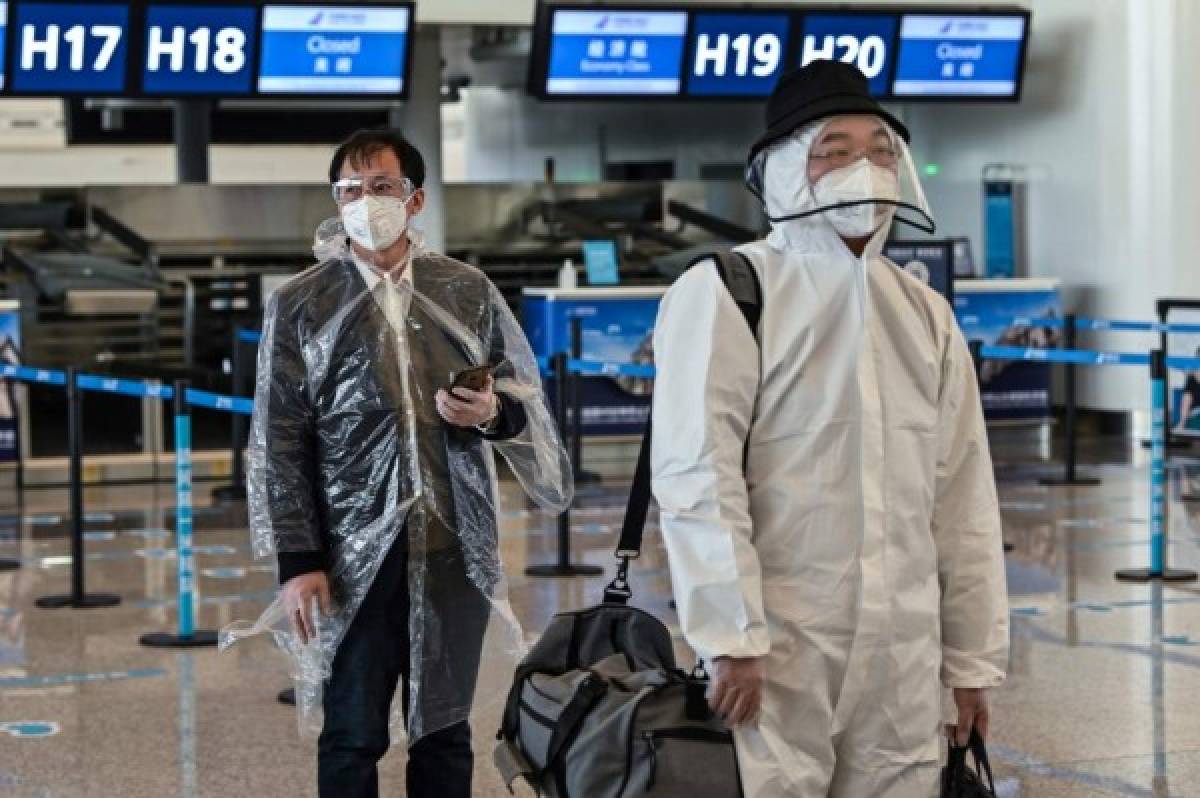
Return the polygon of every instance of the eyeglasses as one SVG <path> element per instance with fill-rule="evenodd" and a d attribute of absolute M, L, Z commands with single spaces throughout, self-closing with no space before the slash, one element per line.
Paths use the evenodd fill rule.
<path fill-rule="evenodd" d="M 332 194 L 336 203 L 343 205 L 360 199 L 365 195 L 394 197 L 407 200 L 416 190 L 410 178 L 395 175 L 378 173 L 375 174 L 356 175 L 341 179 L 332 184 Z"/>
<path fill-rule="evenodd" d="M 825 149 L 813 151 L 810 155 L 810 159 L 818 162 L 831 169 L 839 169 L 850 165 L 865 157 L 878 166 L 886 168 L 894 168 L 898 160 L 897 152 L 891 145 L 877 144 L 865 150 L 855 150 L 843 145 L 834 145 Z"/>

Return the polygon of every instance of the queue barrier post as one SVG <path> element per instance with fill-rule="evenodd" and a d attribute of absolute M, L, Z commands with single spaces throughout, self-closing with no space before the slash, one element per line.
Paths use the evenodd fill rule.
<path fill-rule="evenodd" d="M 571 562 L 571 545 L 570 534 L 571 530 L 570 511 L 569 506 L 557 518 L 557 561 L 552 564 L 541 564 L 528 566 L 525 570 L 525 575 L 533 577 L 558 577 L 591 576 L 603 573 L 603 568 L 596 566 Z M 561 435 L 567 436 L 567 384 L 569 377 L 568 360 L 566 352 L 560 352 L 554 356 L 552 363 L 555 385 L 555 414 Z"/>
<path fill-rule="evenodd" d="M 175 383 L 174 394 L 175 422 L 176 524 L 178 577 L 178 627 L 176 633 L 152 633 L 143 635 L 139 640 L 142 645 L 153 647 L 190 648 L 217 645 L 217 633 L 212 630 L 195 630 L 195 584 L 193 538 L 191 419 L 188 403 L 188 381 L 180 380 Z"/>
<path fill-rule="evenodd" d="M 214 498 L 225 501 L 235 501 L 245 499 L 247 495 L 244 458 L 247 433 L 246 421 L 241 413 L 231 413 L 231 483 L 214 489 L 212 493 Z M 234 397 L 245 396 L 245 385 L 246 359 L 244 353 L 246 331 L 241 328 L 235 328 L 232 337 L 231 362 L 231 392 Z"/>
<path fill-rule="evenodd" d="M 569 376 L 571 409 L 570 410 L 570 450 L 573 466 L 573 472 L 576 484 L 593 483 L 601 481 L 599 475 L 583 468 L 583 443 L 584 431 L 582 394 L 585 376 L 577 371 L 570 371 Z M 571 359 L 581 360 L 583 356 L 583 336 L 582 332 L 583 318 L 573 317 L 570 322 L 571 336 Z"/>
<path fill-rule="evenodd" d="M 83 453 L 83 414 L 82 393 L 78 383 L 78 373 L 75 367 L 66 369 L 65 382 L 68 415 L 69 497 L 71 525 L 71 593 L 46 596 L 36 600 L 36 606 L 46 609 L 72 608 L 87 609 L 117 606 L 122 602 L 118 595 L 106 593 L 87 593 L 85 573 L 86 557 L 84 542 L 84 507 L 82 467 Z"/>
<path fill-rule="evenodd" d="M 1077 477 L 1077 408 L 1076 385 L 1076 364 L 1068 362 L 1063 364 L 1065 401 L 1064 422 L 1065 445 L 1064 462 L 1064 472 L 1062 476 L 1042 479 L 1039 483 L 1046 486 L 1097 486 L 1102 483 L 1098 478 Z M 1077 317 L 1073 312 L 1064 315 L 1064 332 L 1062 349 L 1075 352 L 1077 341 Z"/>
<path fill-rule="evenodd" d="M 1157 349 L 1152 352 L 1150 358 L 1152 409 L 1150 481 L 1150 526 L 1151 536 L 1150 565 L 1146 568 L 1121 569 L 1114 576 L 1120 581 L 1145 583 L 1150 581 L 1177 582 L 1192 581 L 1198 579 L 1195 571 L 1170 568 L 1167 563 L 1168 509 L 1166 490 L 1167 403 L 1167 380 L 1165 350 Z"/>

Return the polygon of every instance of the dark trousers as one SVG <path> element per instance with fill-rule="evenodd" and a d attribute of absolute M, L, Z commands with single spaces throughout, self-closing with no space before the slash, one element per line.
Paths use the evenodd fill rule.
<path fill-rule="evenodd" d="M 318 742 L 318 771 L 319 793 L 322 798 L 373 798 L 378 795 L 377 763 L 388 750 L 390 710 L 397 682 L 402 682 L 404 707 L 408 708 L 409 649 L 409 601 L 406 552 L 402 546 L 395 546 L 387 557 L 335 656 L 331 676 L 324 688 L 324 726 Z M 409 751 L 406 778 L 408 798 L 470 798 L 473 761 L 470 728 L 465 721 L 423 736 Z"/>

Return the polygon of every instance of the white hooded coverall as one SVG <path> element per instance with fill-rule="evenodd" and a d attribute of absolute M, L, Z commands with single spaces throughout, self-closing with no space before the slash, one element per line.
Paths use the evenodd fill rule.
<path fill-rule="evenodd" d="M 988 688 L 1002 683 L 1008 660 L 1008 611 L 998 502 L 975 373 L 968 349 L 946 301 L 879 255 L 889 224 L 880 229 L 860 259 L 851 253 L 823 215 L 776 224 L 768 239 L 739 247 L 757 269 L 764 298 L 759 345 L 712 263 L 699 263 L 674 284 L 662 302 L 654 339 L 658 376 L 654 397 L 653 480 L 683 633 L 700 656 L 766 657 L 766 683 L 759 721 L 735 731 L 746 798 L 841 796 L 852 798 L 931 796 L 938 790 L 942 687 Z"/>

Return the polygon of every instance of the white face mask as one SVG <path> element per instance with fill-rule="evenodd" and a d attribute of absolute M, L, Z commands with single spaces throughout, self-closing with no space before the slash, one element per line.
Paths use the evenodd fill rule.
<path fill-rule="evenodd" d="M 409 220 L 406 201 L 397 197 L 368 195 L 342 206 L 341 215 L 344 228 L 350 239 L 364 248 L 376 252 L 383 250 L 395 243 L 406 231 Z"/>
<path fill-rule="evenodd" d="M 894 210 L 894 206 L 871 201 L 888 201 L 895 202 L 899 200 L 899 183 L 896 173 L 890 169 L 875 165 L 866 158 L 862 158 L 853 164 L 830 172 L 821 178 L 813 187 L 814 197 L 819 206 L 833 206 L 841 203 L 858 202 L 862 204 L 831 208 L 822 213 L 839 234 L 847 238 L 860 238 L 870 236 L 884 224 Z"/>

